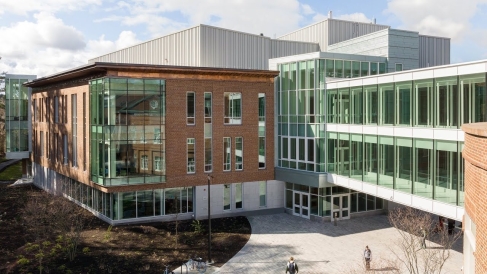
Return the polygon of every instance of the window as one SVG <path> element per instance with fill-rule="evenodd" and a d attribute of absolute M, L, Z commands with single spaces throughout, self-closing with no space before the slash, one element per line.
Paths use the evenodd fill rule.
<path fill-rule="evenodd" d="M 394 88 L 392 84 L 383 84 L 379 86 L 379 100 L 380 112 L 379 123 L 382 125 L 394 125 L 394 115 L 395 109 L 394 92 Z"/>
<path fill-rule="evenodd" d="M 352 64 L 352 78 L 359 77 L 360 77 L 360 62 L 358 61 L 353 61 Z"/>
<path fill-rule="evenodd" d="M 187 141 L 187 173 L 195 173 L 195 139 L 193 138 L 188 138 Z"/>
<path fill-rule="evenodd" d="M 259 182 L 259 206 L 261 207 L 265 207 L 267 206 L 266 201 L 267 186 L 267 182 L 266 181 L 263 181 Z"/>
<path fill-rule="evenodd" d="M 386 69 L 386 63 L 381 62 L 380 64 L 379 62 L 379 74 L 382 74 L 387 72 Z"/>
<path fill-rule="evenodd" d="M 242 170 L 243 168 L 243 138 L 241 137 L 236 137 L 235 140 L 235 169 L 238 170 Z"/>
<path fill-rule="evenodd" d="M 33 99 L 32 102 L 34 111 L 33 112 L 33 119 L 31 120 L 36 121 L 37 121 L 37 110 L 36 99 Z"/>
<path fill-rule="evenodd" d="M 77 162 L 77 95 L 72 93 L 71 98 L 72 118 L 72 123 L 71 121 L 72 127 L 72 165 L 73 167 L 77 167 L 78 163 Z"/>
<path fill-rule="evenodd" d="M 241 124 L 241 104 L 242 102 L 241 93 L 233 92 L 225 92 L 224 95 L 224 123 L 227 124 Z"/>
<path fill-rule="evenodd" d="M 414 81 L 414 95 L 413 95 L 415 103 L 414 104 L 414 111 L 415 117 L 414 126 L 424 126 L 431 127 L 433 124 L 433 111 L 434 107 L 433 102 L 433 94 L 434 96 L 433 87 L 433 79 L 426 80 Z"/>
<path fill-rule="evenodd" d="M 231 190 L 231 185 L 227 184 L 224 185 L 223 194 L 223 210 L 230 210 L 231 208 L 230 204 L 231 196 L 230 198 Z"/>
<path fill-rule="evenodd" d="M 156 144 L 160 144 L 161 142 L 161 129 L 159 128 L 154 128 L 154 143 Z"/>
<path fill-rule="evenodd" d="M 243 207 L 243 203 L 242 196 L 243 198 L 242 191 L 242 183 L 237 183 L 233 186 L 235 186 L 235 208 L 238 209 L 242 209 Z"/>
<path fill-rule="evenodd" d="M 334 66 L 334 60 L 330 60 L 328 58 L 326 61 L 326 77 L 335 77 Z"/>
<path fill-rule="evenodd" d="M 396 83 L 395 88 L 396 86 L 396 125 L 402 125 L 411 126 L 411 116 L 412 110 L 411 97 L 412 91 L 411 93 L 412 87 L 411 82 L 404 82 L 402 83 Z"/>
<path fill-rule="evenodd" d="M 460 76 L 460 84 L 462 100 L 462 109 L 461 113 L 462 117 L 461 123 L 474 123 L 483 122 L 487 121 L 487 102 L 486 81 L 485 74 L 474 74 L 476 75 Z"/>
<path fill-rule="evenodd" d="M 436 80 L 436 127 L 451 128 L 457 128 L 458 124 L 459 104 L 459 98 L 457 80 L 457 76 L 453 77 L 443 78 Z"/>
<path fill-rule="evenodd" d="M 226 171 L 230 171 L 231 169 L 231 138 L 229 137 L 224 137 L 223 140 L 223 155 L 224 159 L 223 170 Z"/>
<path fill-rule="evenodd" d="M 195 93 L 193 92 L 187 92 L 187 125 L 194 125 L 195 123 Z"/>
<path fill-rule="evenodd" d="M 371 62 L 370 65 L 370 75 L 377 75 L 378 73 L 378 64 L 374 62 Z"/>
<path fill-rule="evenodd" d="M 155 171 L 160 171 L 158 172 L 162 171 L 161 158 L 160 156 L 156 156 L 154 160 Z"/>
<path fill-rule="evenodd" d="M 40 156 L 44 156 L 44 132 L 42 131 L 40 131 Z"/>
<path fill-rule="evenodd" d="M 141 160 L 141 169 L 144 170 L 148 170 L 149 166 L 148 165 L 148 156 L 146 155 L 142 155 Z"/>
<path fill-rule="evenodd" d="M 55 96 L 54 98 L 55 106 L 55 121 L 53 122 L 58 123 L 59 121 L 59 97 Z"/>
<path fill-rule="evenodd" d="M 338 78 L 343 78 L 343 60 L 335 60 L 335 77 Z"/>
<path fill-rule="evenodd" d="M 403 64 L 399 63 L 396 63 L 395 66 L 395 71 L 398 72 L 403 70 Z"/>
<path fill-rule="evenodd" d="M 376 125 L 378 121 L 378 94 L 377 85 L 374 85 L 370 86 L 364 86 L 363 90 L 365 99 L 365 124 L 374 124 Z"/>
<path fill-rule="evenodd" d="M 212 93 L 208 92 L 204 92 L 204 108 L 205 114 L 204 112 L 205 121 L 204 132 L 205 138 L 211 138 L 212 136 Z"/>
<path fill-rule="evenodd" d="M 67 135 L 63 134 L 65 135 L 62 135 L 63 141 L 63 162 L 66 166 L 68 163 L 68 142 Z"/>
<path fill-rule="evenodd" d="M 86 171 L 87 169 L 87 153 L 88 153 L 86 148 L 87 140 L 86 128 L 87 124 L 86 125 L 87 121 L 86 100 L 86 93 L 87 92 L 83 93 L 83 170 Z"/>
<path fill-rule="evenodd" d="M 361 77 L 366 76 L 370 75 L 369 74 L 369 62 L 361 62 Z"/>
<path fill-rule="evenodd" d="M 205 154 L 205 172 L 209 172 L 212 171 L 212 138 L 205 138 L 204 148 Z"/>
<path fill-rule="evenodd" d="M 344 61 L 344 78 L 351 78 L 352 76 L 352 66 L 351 61 Z"/>
<path fill-rule="evenodd" d="M 393 188 L 394 178 L 394 146 L 393 137 L 379 136 L 379 158 L 378 156 L 379 172 L 378 185 L 380 185 L 389 188 Z"/>
<path fill-rule="evenodd" d="M 265 120 L 265 102 L 266 102 L 264 93 L 260 93 L 258 94 L 259 102 L 259 115 L 258 144 L 258 158 L 259 168 L 265 168 L 266 156 L 266 150 L 265 152 L 266 147 L 265 143 L 266 141 L 266 137 L 265 133 L 266 129 Z"/>

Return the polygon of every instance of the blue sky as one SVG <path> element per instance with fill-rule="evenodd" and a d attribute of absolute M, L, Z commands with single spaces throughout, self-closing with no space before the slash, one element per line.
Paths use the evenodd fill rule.
<path fill-rule="evenodd" d="M 371 22 L 375 17 L 377 24 L 389 25 L 394 28 L 418 31 L 422 34 L 452 38 L 451 62 L 456 63 L 483 59 L 487 59 L 487 0 L 349 0 L 345 1 L 331 0 L 136 0 L 132 1 L 100 0 L 0 0 L 0 72 L 5 71 L 9 73 L 47 75 L 87 63 L 88 59 L 122 48 L 199 24 L 208 24 L 231 29 L 273 37 L 278 37 L 294 30 L 324 19 L 331 9 L 334 18 L 356 21 Z"/>

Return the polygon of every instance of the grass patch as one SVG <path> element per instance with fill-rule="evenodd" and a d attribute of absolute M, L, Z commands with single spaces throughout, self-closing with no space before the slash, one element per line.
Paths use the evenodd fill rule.
<path fill-rule="evenodd" d="M 16 180 L 22 177 L 22 163 L 20 160 L 19 162 L 6 168 L 5 170 L 0 173 L 0 181 L 7 181 Z"/>

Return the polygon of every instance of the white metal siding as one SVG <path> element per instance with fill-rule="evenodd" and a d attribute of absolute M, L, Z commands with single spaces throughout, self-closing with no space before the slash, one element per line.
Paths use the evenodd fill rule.
<path fill-rule="evenodd" d="M 435 37 L 429 36 L 419 35 L 419 68 L 450 64 L 450 38 Z"/>
<path fill-rule="evenodd" d="M 219 28 L 205 25 L 201 25 L 201 66 L 212 67 L 237 68 L 248 69 L 268 69 L 268 60 L 271 58 L 312 52 L 318 50 L 318 44 L 289 41 L 280 41 L 271 39 L 268 37 Z"/>
<path fill-rule="evenodd" d="M 181 66 L 200 66 L 200 25 L 192 28 L 175 33 L 120 50 L 95 58 L 89 60 L 90 63 L 95 62 L 135 63 L 142 64 L 176 65 Z"/>
<path fill-rule="evenodd" d="M 388 28 L 390 26 L 367 23 L 355 22 L 331 19 L 325 20 L 293 32 L 278 38 L 282 40 L 288 40 L 319 43 L 321 51 L 327 51 L 327 47 L 330 45 L 361 36 L 367 34 Z"/>

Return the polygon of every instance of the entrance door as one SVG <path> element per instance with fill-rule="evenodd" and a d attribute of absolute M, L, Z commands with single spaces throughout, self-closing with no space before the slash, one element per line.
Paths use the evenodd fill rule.
<path fill-rule="evenodd" d="M 294 191 L 293 202 L 293 214 L 297 216 L 303 217 L 309 219 L 309 205 L 310 201 L 309 197 L 309 193 L 306 193 Z"/>
<path fill-rule="evenodd" d="M 350 219 L 350 205 L 349 207 L 350 196 L 349 194 L 345 194 L 343 195 L 336 195 L 332 196 L 332 216 L 331 221 L 333 222 L 335 219 L 340 220 Z"/>

